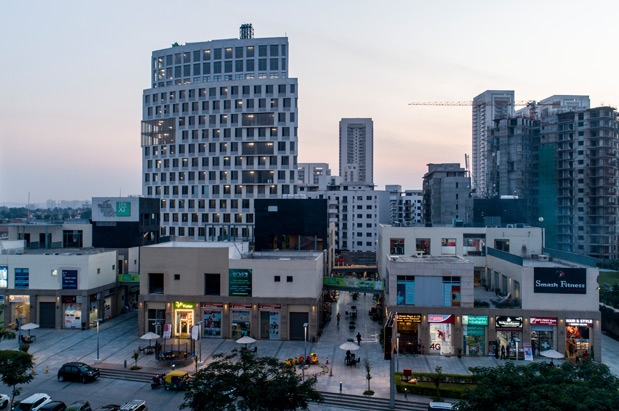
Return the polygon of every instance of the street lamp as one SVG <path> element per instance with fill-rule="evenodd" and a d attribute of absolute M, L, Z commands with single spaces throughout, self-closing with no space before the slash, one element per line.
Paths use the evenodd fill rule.
<path fill-rule="evenodd" d="M 542 238 L 541 253 L 543 256 L 544 252 L 544 227 L 542 227 L 542 223 L 544 222 L 544 218 L 543 217 L 539 217 L 538 222 L 539 220 L 541 231 L 542 229 Z"/>
<path fill-rule="evenodd" d="M 104 320 L 102 319 L 98 319 L 94 321 L 96 323 L 97 337 L 97 357 L 95 361 L 96 364 L 100 363 L 100 350 L 99 331 L 99 324 Z"/>
<path fill-rule="evenodd" d="M 21 320 L 25 319 L 24 315 L 20 317 L 19 316 L 17 320 L 18 334 L 18 349 L 21 348 Z"/>
<path fill-rule="evenodd" d="M 199 329 L 199 333 L 198 337 L 199 343 L 199 364 L 202 365 L 201 356 L 201 348 L 202 330 L 202 325 L 204 322 L 205 321 L 200 321 L 195 324 L 198 325 Z"/>
<path fill-rule="evenodd" d="M 305 352 L 304 364 L 307 357 L 307 335 L 308 323 L 304 323 L 303 325 L 304 329 L 304 354 Z M 304 374 L 305 364 L 303 367 L 302 378 L 303 381 L 304 379 Z"/>

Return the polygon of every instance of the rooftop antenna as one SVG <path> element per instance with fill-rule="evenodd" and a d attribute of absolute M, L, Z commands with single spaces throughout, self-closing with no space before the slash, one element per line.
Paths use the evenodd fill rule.
<path fill-rule="evenodd" d="M 253 27 L 251 23 L 245 23 L 240 26 L 240 39 L 253 39 L 254 37 L 254 31 Z"/>

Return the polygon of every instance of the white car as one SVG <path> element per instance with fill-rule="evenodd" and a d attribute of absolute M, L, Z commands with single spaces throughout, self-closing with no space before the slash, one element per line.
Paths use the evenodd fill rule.
<path fill-rule="evenodd" d="M 44 405 L 52 401 L 51 397 L 47 394 L 43 393 L 37 393 L 32 395 L 21 401 L 18 405 L 13 408 L 14 411 L 36 411 L 40 409 Z"/>
<path fill-rule="evenodd" d="M 9 396 L 4 394 L 0 394 L 0 409 L 3 409 L 7 407 L 10 401 L 10 400 Z"/>

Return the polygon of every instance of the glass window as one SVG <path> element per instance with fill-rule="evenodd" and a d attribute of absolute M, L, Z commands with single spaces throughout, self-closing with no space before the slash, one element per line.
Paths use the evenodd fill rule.
<path fill-rule="evenodd" d="M 390 254 L 393 255 L 404 255 L 404 239 L 396 239 L 392 238 L 391 240 L 390 238 Z"/>
<path fill-rule="evenodd" d="M 463 234 L 463 255 L 468 256 L 486 256 L 485 243 L 485 234 Z"/>
<path fill-rule="evenodd" d="M 441 255 L 456 255 L 456 239 L 454 238 L 442 238 L 441 241 Z"/>
<path fill-rule="evenodd" d="M 204 50 L 203 53 L 203 60 L 210 60 L 211 58 L 211 50 Z"/>
<path fill-rule="evenodd" d="M 415 305 L 415 276 L 397 276 L 397 298 L 396 305 Z"/>
<path fill-rule="evenodd" d="M 279 46 L 277 45 L 271 45 L 270 48 L 270 55 L 273 56 L 278 56 Z"/>
<path fill-rule="evenodd" d="M 265 45 L 260 45 L 259 48 L 259 57 L 266 57 L 267 55 L 267 46 Z"/>
<path fill-rule="evenodd" d="M 419 238 L 417 239 L 416 240 L 416 249 L 417 253 L 421 253 L 424 255 L 430 255 L 431 248 L 430 247 L 430 239 L 427 239 Z"/>
<path fill-rule="evenodd" d="M 279 67 L 278 62 L 279 62 L 277 58 L 271 58 L 270 61 L 270 70 L 279 70 Z"/>
<path fill-rule="evenodd" d="M 224 58 L 227 59 L 231 59 L 233 55 L 232 52 L 232 48 L 225 48 L 224 54 Z"/>
<path fill-rule="evenodd" d="M 220 274 L 205 274 L 205 291 L 204 295 L 210 295 L 219 296 L 221 287 L 220 286 Z"/>
<path fill-rule="evenodd" d="M 251 59 L 252 60 L 246 60 L 246 71 L 254 71 L 255 69 L 255 60 Z"/>
<path fill-rule="evenodd" d="M 247 50 L 246 57 L 254 57 L 254 47 L 252 46 L 248 46 L 246 50 Z"/>
<path fill-rule="evenodd" d="M 222 50 L 221 48 L 218 48 L 214 49 L 214 59 L 217 60 L 221 60 L 222 58 Z"/>
<path fill-rule="evenodd" d="M 509 252 L 509 240 L 507 239 L 495 239 L 494 244 L 494 248 L 501 251 L 508 252 Z"/>
<path fill-rule="evenodd" d="M 461 297 L 460 290 L 460 277 L 456 277 L 444 276 L 443 279 L 443 306 L 460 306 Z"/>

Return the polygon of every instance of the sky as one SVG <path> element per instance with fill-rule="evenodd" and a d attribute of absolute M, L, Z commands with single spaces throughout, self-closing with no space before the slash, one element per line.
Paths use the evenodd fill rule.
<path fill-rule="evenodd" d="M 93 196 L 141 195 L 141 164 L 140 131 L 142 91 L 150 85 L 150 58 L 153 50 L 168 48 L 172 44 L 238 37 L 239 25 L 252 22 L 256 37 L 287 36 L 290 43 L 289 76 L 299 78 L 299 131 L 298 162 L 329 162 L 333 176 L 338 174 L 338 122 L 344 117 L 371 117 L 374 121 L 374 182 L 380 190 L 387 184 L 399 184 L 405 189 L 419 189 L 428 163 L 464 162 L 465 153 L 472 153 L 471 107 L 408 106 L 409 102 L 470 100 L 487 89 L 515 90 L 517 100 L 539 100 L 554 94 L 587 94 L 593 106 L 619 104 L 619 89 L 616 84 L 619 1 L 541 1 L 325 1 L 121 1 L 100 2 L 70 1 L 5 1 L 0 3 L 0 148 L 0 203 L 55 200 L 86 200 Z"/>

